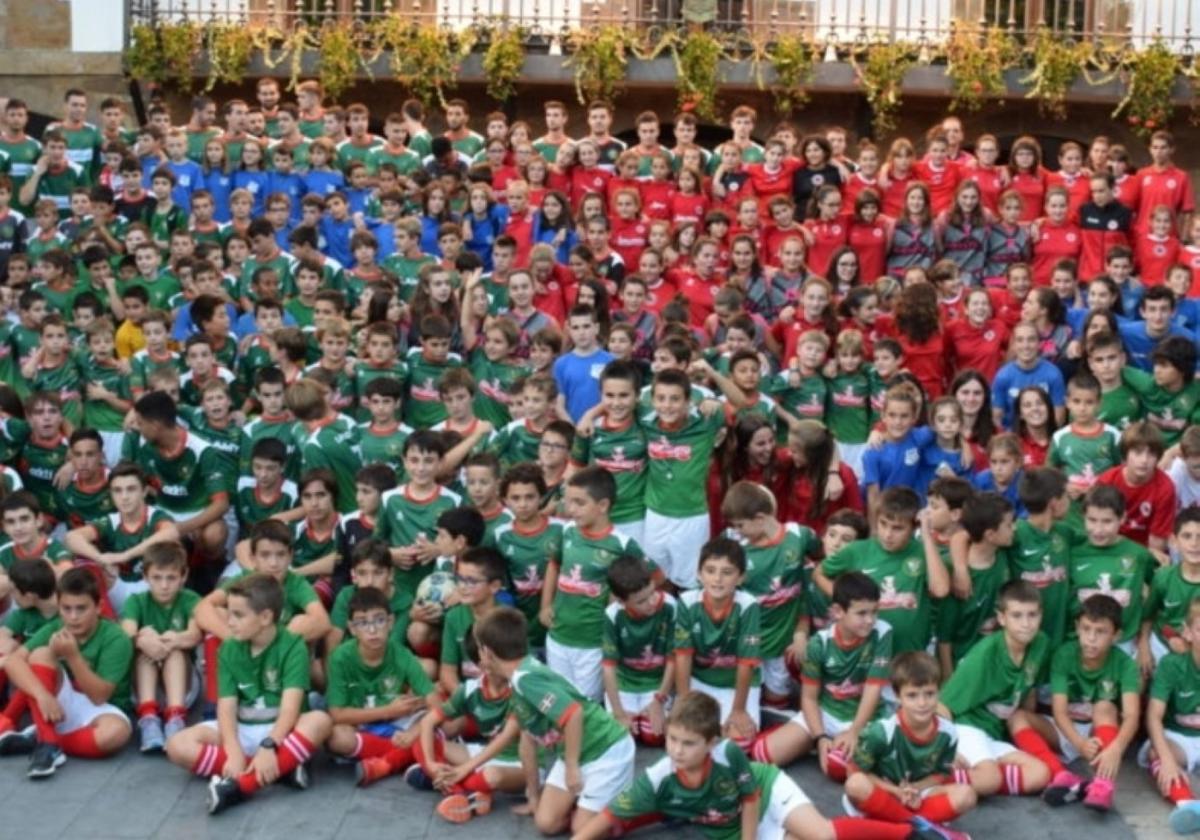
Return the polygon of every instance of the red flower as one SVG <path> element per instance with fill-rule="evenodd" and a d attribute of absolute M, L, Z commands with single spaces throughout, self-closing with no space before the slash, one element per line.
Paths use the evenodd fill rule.
<path fill-rule="evenodd" d="M 1143 125 L 1148 129 L 1154 129 L 1158 123 L 1153 119 L 1147 119 Z"/>
<path fill-rule="evenodd" d="M 971 83 L 971 89 L 973 93 L 978 94 L 982 93 L 984 88 L 982 82 L 976 80 Z"/>
<path fill-rule="evenodd" d="M 1129 124 L 1137 126 L 1141 122 L 1140 118 L 1136 115 L 1131 115 L 1128 119 Z"/>

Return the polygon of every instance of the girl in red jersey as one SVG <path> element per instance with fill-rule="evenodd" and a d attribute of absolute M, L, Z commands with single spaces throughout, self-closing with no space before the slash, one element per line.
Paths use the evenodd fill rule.
<path fill-rule="evenodd" d="M 1187 297 L 1192 298 L 1200 298 L 1200 217 L 1193 217 L 1189 224 L 1185 242 L 1181 248 L 1179 262 L 1189 268 L 1192 278 Z"/>
<path fill-rule="evenodd" d="M 1014 429 L 1020 441 L 1023 457 L 1024 468 L 1037 467 L 1044 465 L 1053 435 L 1057 427 L 1054 408 L 1048 392 L 1038 386 L 1028 386 L 1020 391 L 1017 400 L 1018 415 Z"/>
<path fill-rule="evenodd" d="M 835 460 L 835 440 L 822 423 L 812 420 L 801 420 L 789 430 L 787 449 L 790 459 L 779 480 L 783 489 L 777 497 L 780 501 L 780 521 L 800 523 L 822 533 L 828 518 L 838 511 L 847 509 L 863 513 L 864 505 L 858 481 L 849 465 Z"/>
<path fill-rule="evenodd" d="M 677 225 L 689 222 L 702 223 L 709 206 L 709 200 L 703 193 L 703 177 L 697 169 L 685 167 L 679 171 L 677 178 L 677 186 L 671 198 L 671 220 Z"/>
<path fill-rule="evenodd" d="M 1078 222 L 1080 207 L 1091 200 L 1089 180 L 1090 174 L 1083 166 L 1083 147 L 1074 141 L 1068 141 L 1060 146 L 1058 159 L 1060 168 L 1057 172 L 1049 172 L 1046 179 L 1047 187 L 1061 186 L 1068 193 L 1068 218 L 1073 222 Z"/>
<path fill-rule="evenodd" d="M 773 323 L 767 339 L 769 348 L 780 358 L 782 365 L 787 366 L 795 356 L 801 335 L 811 330 L 822 332 L 829 336 L 836 336 L 837 322 L 832 303 L 832 289 L 828 282 L 822 278 L 813 276 L 807 279 L 800 291 L 799 305 L 786 307 L 779 313 L 778 320 Z"/>
<path fill-rule="evenodd" d="M 1114 180 L 1113 193 L 1116 200 L 1136 214 L 1140 203 L 1140 180 L 1137 176 L 1127 149 L 1122 144 L 1115 144 L 1110 147 L 1108 157 L 1110 170 Z"/>
<path fill-rule="evenodd" d="M 738 417 L 713 461 L 708 483 L 710 523 L 713 534 L 721 533 L 727 526 L 721 515 L 721 503 L 728 488 L 740 480 L 751 481 L 767 488 L 780 500 L 783 488 L 780 480 L 790 460 L 786 449 L 776 447 L 774 430 L 771 422 L 759 414 L 751 413 Z"/>
<path fill-rule="evenodd" d="M 1066 324 L 1066 309 L 1061 299 L 1053 289 L 1047 287 L 1033 289 L 1026 298 L 1022 306 L 1021 319 L 1032 324 L 1037 328 L 1040 344 L 1040 354 L 1056 364 L 1064 356 L 1072 335 L 1070 327 Z"/>
<path fill-rule="evenodd" d="M 1180 260 L 1180 243 L 1174 233 L 1173 217 L 1169 208 L 1163 205 L 1158 205 L 1151 210 L 1148 229 L 1137 234 L 1134 250 L 1139 279 L 1144 286 L 1149 287 L 1164 284 L 1167 268 Z"/>
<path fill-rule="evenodd" d="M 735 144 L 727 143 L 721 146 L 719 164 L 712 177 L 711 190 L 715 200 L 733 216 L 736 216 L 739 203 L 744 198 L 754 196 L 753 180 L 742 159 L 740 150 Z"/>
<path fill-rule="evenodd" d="M 638 275 L 645 281 L 646 291 L 645 309 L 658 317 L 661 313 L 662 309 L 678 292 L 672 284 L 667 283 L 664 277 L 664 260 L 661 252 L 653 248 L 647 248 L 641 254 L 638 264 Z"/>
<path fill-rule="evenodd" d="M 579 161 L 569 170 L 570 186 L 570 195 L 573 207 L 579 210 L 586 195 L 597 194 L 603 197 L 607 195 L 607 184 L 613 178 L 610 172 L 600 167 L 600 154 L 595 142 L 589 139 L 582 139 L 577 145 L 576 155 Z"/>
<path fill-rule="evenodd" d="M 902 348 L 906 367 L 917 379 L 928 400 L 936 399 L 944 393 L 948 378 L 946 346 L 940 323 L 937 293 L 931 284 L 921 283 L 904 288 L 897 303 L 894 321 L 896 337 Z"/>
<path fill-rule="evenodd" d="M 992 410 L 989 380 L 977 370 L 967 369 L 959 372 L 952 382 L 948 392 L 955 397 L 962 411 L 964 439 L 970 444 L 974 454 L 976 472 L 988 469 L 987 445 L 996 431 Z"/>
<path fill-rule="evenodd" d="M 863 282 L 859 269 L 859 258 L 852 248 L 847 245 L 843 245 L 834 251 L 829 260 L 828 278 L 834 289 L 835 300 L 840 300 L 854 288 L 860 286 Z"/>
<path fill-rule="evenodd" d="M 565 293 L 566 286 L 572 283 L 573 278 L 568 268 L 558 263 L 556 252 L 552 246 L 543 244 L 533 246 L 530 252 L 529 269 L 535 288 L 534 306 L 560 324 L 566 321 Z"/>
<path fill-rule="evenodd" d="M 635 188 L 625 188 L 618 191 L 613 200 L 616 210 L 612 223 L 611 239 L 612 247 L 621 258 L 628 271 L 638 264 L 641 252 L 647 247 L 649 227 L 648 222 L 641 217 L 640 196 Z"/>
<path fill-rule="evenodd" d="M 1045 204 L 1045 216 L 1031 226 L 1031 237 L 1033 242 L 1031 267 L 1034 285 L 1040 287 L 1048 286 L 1053 268 L 1064 258 L 1078 261 L 1082 248 L 1081 230 L 1069 219 L 1069 196 L 1063 187 L 1058 186 L 1047 189 Z"/>
<path fill-rule="evenodd" d="M 616 164 L 616 175 L 610 179 L 606 187 L 606 195 L 610 212 L 616 212 L 616 194 L 624 189 L 639 191 L 640 183 L 638 176 L 640 161 L 639 153 L 634 150 L 627 150 L 618 157 Z"/>
<path fill-rule="evenodd" d="M 938 261 L 928 272 L 928 280 L 937 290 L 940 320 L 944 326 L 965 317 L 966 298 L 962 276 L 954 262 L 948 259 Z"/>
<path fill-rule="evenodd" d="M 848 226 L 841 213 L 842 199 L 839 188 L 832 184 L 825 184 L 817 188 L 808 211 L 809 219 L 803 224 L 808 250 L 808 268 L 818 275 L 828 278 L 831 274 L 833 254 L 848 243 Z"/>
<path fill-rule="evenodd" d="M 843 203 L 843 212 L 848 215 L 856 208 L 858 196 L 865 190 L 873 190 L 878 196 L 879 190 L 878 178 L 880 167 L 880 154 L 878 148 L 867 140 L 860 144 L 857 164 L 857 168 L 842 185 Z"/>
<path fill-rule="evenodd" d="M 665 152 L 659 151 L 652 156 L 650 164 L 650 178 L 639 182 L 638 187 L 642 200 L 643 213 L 648 220 L 669 220 L 671 216 L 671 198 L 674 191 L 671 160 Z"/>
<path fill-rule="evenodd" d="M 735 222 L 730 231 L 730 236 L 747 235 L 754 239 L 757 253 L 765 260 L 766 249 L 765 244 L 765 227 L 760 220 L 760 206 L 758 198 L 745 197 L 739 201 Z"/>
<path fill-rule="evenodd" d="M 1028 224 L 1037 218 L 1043 206 L 1046 192 L 1046 174 L 1041 165 L 1042 154 L 1040 144 L 1033 137 L 1023 136 L 1015 140 L 1010 152 L 1009 175 L 1011 188 L 1021 197 L 1023 210 L 1019 221 Z"/>
<path fill-rule="evenodd" d="M 959 167 L 947 158 L 948 144 L 945 134 L 937 133 L 929 141 L 926 158 L 917 162 L 914 166 L 917 177 L 928 187 L 933 216 L 938 216 L 951 208 L 959 182 L 962 178 Z"/>
<path fill-rule="evenodd" d="M 928 190 L 922 182 L 914 182 L 909 185 L 904 196 L 905 211 L 892 227 L 889 250 L 886 265 L 888 275 L 902 278 L 908 269 L 913 267 L 928 268 L 934 261 L 936 250 L 936 241 L 931 216 Z"/>
<path fill-rule="evenodd" d="M 530 205 L 537 208 L 541 207 L 546 196 L 552 189 L 559 189 L 567 185 L 560 182 L 556 187 L 552 187 L 550 181 L 551 170 L 549 164 L 541 156 L 534 154 L 523 167 L 519 167 L 522 176 L 529 186 L 530 194 Z"/>
<path fill-rule="evenodd" d="M 853 213 L 848 232 L 848 243 L 858 256 L 860 276 L 871 282 L 885 275 L 887 253 L 890 246 L 890 239 L 892 220 L 888 217 L 881 214 L 881 205 L 878 193 L 870 188 L 859 193 L 855 201 Z"/>
<path fill-rule="evenodd" d="M 1024 302 L 1032 287 L 1032 279 L 1030 267 L 1023 263 L 1015 263 L 1009 266 L 1004 278 L 1005 286 L 987 289 L 995 315 L 1011 329 L 1021 320 L 1021 313 Z"/>
<path fill-rule="evenodd" d="M 689 305 L 690 327 L 695 328 L 702 328 L 707 318 L 713 313 L 716 293 L 724 285 L 724 278 L 716 268 L 719 246 L 715 240 L 703 237 L 696 240 L 691 253 L 692 257 L 690 270 L 685 272 L 677 285 L 679 291 L 687 300 Z"/>
<path fill-rule="evenodd" d="M 1097 135 L 1092 138 L 1088 151 L 1086 166 L 1093 173 L 1109 171 L 1109 156 L 1111 145 L 1111 139 L 1104 135 Z"/>
<path fill-rule="evenodd" d="M 999 142 L 993 134 L 984 134 L 977 139 L 975 149 L 975 160 L 971 161 L 963 172 L 964 177 L 975 182 L 979 186 L 982 206 L 994 217 L 999 215 L 999 201 L 1002 194 L 1009 186 L 1009 171 L 997 163 L 999 155 Z"/>
<path fill-rule="evenodd" d="M 792 191 L 792 176 L 801 163 L 793 159 L 786 159 L 786 145 L 780 140 L 776 138 L 767 142 L 764 149 L 764 162 L 747 165 L 754 193 L 763 204 L 776 195 L 790 195 Z"/>
<path fill-rule="evenodd" d="M 803 237 L 807 246 L 807 238 L 800 223 L 796 221 L 796 206 L 790 196 L 776 196 L 768 202 L 767 209 L 772 221 L 765 226 L 762 239 L 762 259 L 766 266 L 779 266 L 780 251 L 785 240 L 792 237 Z"/>
<path fill-rule="evenodd" d="M 898 218 L 905 212 L 907 191 L 909 187 L 917 178 L 914 168 L 916 157 L 915 150 L 911 142 L 906 138 L 898 138 L 892 144 L 889 150 L 886 163 L 881 171 L 879 179 L 882 204 L 881 209 L 884 214 L 893 218 Z"/>
<path fill-rule="evenodd" d="M 856 330 L 862 334 L 864 356 L 868 359 L 874 358 L 874 342 L 881 337 L 877 324 L 879 317 L 879 296 L 871 286 L 860 285 L 852 288 L 838 306 L 838 314 L 841 318 L 840 331 Z"/>
<path fill-rule="evenodd" d="M 951 368 L 960 373 L 967 370 L 975 370 L 988 379 L 992 379 L 1003 362 L 1009 336 L 1009 328 L 998 318 L 994 316 L 991 300 L 987 290 L 977 288 L 969 291 L 966 296 L 965 317 L 950 322 L 945 325 L 945 334 L 951 356 Z"/>

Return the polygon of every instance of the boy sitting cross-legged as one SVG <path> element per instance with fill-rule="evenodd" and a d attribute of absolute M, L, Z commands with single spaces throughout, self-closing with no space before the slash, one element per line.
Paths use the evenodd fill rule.
<path fill-rule="evenodd" d="M 281 779 L 302 790 L 309 785 L 306 765 L 320 745 L 329 737 L 332 724 L 326 712 L 303 710 L 309 686 L 309 652 L 304 640 L 279 625 L 284 602 L 283 588 L 275 578 L 255 573 L 235 581 L 228 590 L 227 610 L 230 638 L 223 642 L 218 654 L 218 720 L 206 721 L 179 732 L 165 744 L 170 761 L 201 777 L 211 777 L 208 787 L 208 811 L 213 815 L 241 802 L 262 788 Z"/>

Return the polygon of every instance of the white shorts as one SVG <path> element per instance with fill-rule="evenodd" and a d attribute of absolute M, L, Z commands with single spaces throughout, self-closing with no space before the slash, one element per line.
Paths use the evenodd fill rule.
<path fill-rule="evenodd" d="M 811 801 L 794 780 L 784 772 L 780 770 L 769 791 L 763 791 L 762 811 L 760 817 L 757 836 L 763 840 L 784 840 L 788 835 L 786 828 L 787 817 L 798 808 L 810 805 Z"/>
<path fill-rule="evenodd" d="M 833 716 L 822 708 L 820 712 L 824 733 L 834 738 L 850 728 L 852 721 L 844 721 Z M 811 735 L 804 713 L 800 710 L 790 719 L 789 723 L 795 724 Z"/>
<path fill-rule="evenodd" d="M 1117 642 L 1113 645 L 1124 652 L 1136 661 L 1137 657 L 1137 649 L 1136 638 Z"/>
<path fill-rule="evenodd" d="M 647 510 L 645 525 L 646 542 L 643 546 L 647 558 L 656 563 L 669 580 L 681 589 L 693 589 L 698 587 L 698 563 L 701 550 L 710 537 L 710 519 L 707 513 L 685 518 L 669 517 Z"/>
<path fill-rule="evenodd" d="M 145 580 L 133 581 L 126 581 L 118 577 L 113 581 L 108 590 L 108 597 L 115 613 L 119 616 L 127 599 L 133 595 L 149 591 L 149 584 Z"/>
<path fill-rule="evenodd" d="M 613 523 L 613 527 L 616 532 L 626 537 L 635 541 L 639 547 L 645 548 L 645 528 L 646 522 L 644 518 L 639 520 L 625 523 Z"/>
<path fill-rule="evenodd" d="M 567 646 L 557 642 L 553 638 L 548 636 L 546 642 L 546 664 L 553 670 L 564 677 L 587 698 L 598 701 L 603 693 L 602 673 L 602 664 L 603 654 L 601 648 L 579 648 Z"/>
<path fill-rule="evenodd" d="M 786 665 L 784 655 L 775 657 L 764 659 L 761 663 L 761 670 L 763 687 L 773 695 L 782 696 L 791 696 L 796 686 L 791 674 Z"/>
<path fill-rule="evenodd" d="M 1057 733 L 1059 742 L 1059 751 L 1064 760 L 1063 764 L 1069 764 L 1080 758 L 1080 754 L 1073 744 L 1066 736 L 1063 731 L 1052 718 L 1047 718 Z M 1092 738 L 1092 723 L 1088 721 L 1079 721 L 1071 720 L 1075 733 L 1085 739 Z"/>
<path fill-rule="evenodd" d="M 869 449 L 867 443 L 855 444 L 845 443 L 839 441 L 837 445 L 840 460 L 851 468 L 860 482 L 863 480 L 864 471 L 863 466 L 865 452 Z"/>
<path fill-rule="evenodd" d="M 1194 737 L 1181 734 L 1168 729 L 1164 729 L 1164 737 L 1183 752 L 1186 761 L 1185 772 L 1191 772 L 1200 767 L 1200 737 Z M 1152 742 L 1148 738 L 1139 749 L 1137 759 L 1140 766 L 1149 767 L 1149 753 L 1152 747 Z"/>
<path fill-rule="evenodd" d="M 99 433 L 102 439 L 102 449 L 105 459 L 106 465 L 111 468 L 117 465 L 121 460 L 121 454 L 125 431 L 105 431 L 101 430 Z"/>
<path fill-rule="evenodd" d="M 736 691 L 734 688 L 726 688 L 711 686 L 693 676 L 693 689 L 708 695 L 717 700 L 721 710 L 721 723 L 724 724 L 732 713 Z M 753 685 L 748 691 L 746 703 L 746 712 L 757 727 L 760 723 L 761 688 Z"/>
<path fill-rule="evenodd" d="M 618 691 L 619 700 L 624 711 L 632 716 L 640 714 L 654 701 L 656 692 L 632 692 Z M 604 704 L 606 709 L 611 712 L 611 705 L 606 691 L 604 698 Z M 668 698 L 664 706 L 664 712 L 670 711 L 671 704 L 671 698 Z"/>
<path fill-rule="evenodd" d="M 581 809 L 597 813 L 603 810 L 618 794 L 632 783 L 634 779 L 636 749 L 632 737 L 626 734 L 597 759 L 580 765 L 583 788 L 576 801 L 576 806 Z M 565 761 L 558 759 L 553 765 L 544 784 L 567 791 Z"/>
<path fill-rule="evenodd" d="M 1149 640 L 1150 648 L 1154 661 L 1156 665 L 1167 655 L 1171 652 L 1168 646 L 1162 642 L 1156 633 L 1152 632 Z"/>
<path fill-rule="evenodd" d="M 111 715 L 121 718 L 128 726 L 130 722 L 128 716 L 118 707 L 110 703 L 96 704 L 85 694 L 74 687 L 65 671 L 61 675 L 61 682 L 56 698 L 63 712 L 63 718 L 55 724 L 55 731 L 63 734 L 87 727 L 99 718 L 106 715 Z"/>
<path fill-rule="evenodd" d="M 242 750 L 245 757 L 250 758 L 256 753 L 260 743 L 270 735 L 274 723 L 251 724 L 238 722 L 237 727 L 237 737 Z M 218 721 L 204 721 L 199 724 L 219 732 Z"/>
<path fill-rule="evenodd" d="M 521 769 L 522 766 L 520 760 L 506 760 L 497 758 L 488 761 L 481 765 L 478 769 L 482 769 L 486 767 L 491 767 L 509 769 Z M 473 742 L 465 742 L 461 745 L 466 749 L 469 756 L 473 758 L 483 751 L 487 747 L 487 743 Z"/>
<path fill-rule="evenodd" d="M 1018 748 L 1010 743 L 994 739 L 982 730 L 972 726 L 963 724 L 957 724 L 958 736 L 958 754 L 966 760 L 969 767 L 973 767 L 985 761 L 998 761 L 1007 755 L 1018 752 Z"/>

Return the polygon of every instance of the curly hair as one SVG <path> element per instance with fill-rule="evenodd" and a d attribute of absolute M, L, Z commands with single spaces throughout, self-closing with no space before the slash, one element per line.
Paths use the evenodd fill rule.
<path fill-rule="evenodd" d="M 917 344 L 926 342 L 940 331 L 940 323 L 937 293 L 933 286 L 926 282 L 905 287 L 901 292 L 895 310 L 895 323 L 898 330 L 904 337 Z"/>

